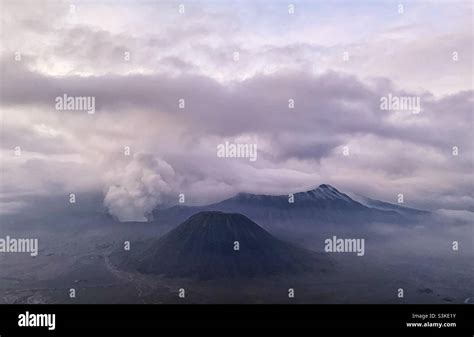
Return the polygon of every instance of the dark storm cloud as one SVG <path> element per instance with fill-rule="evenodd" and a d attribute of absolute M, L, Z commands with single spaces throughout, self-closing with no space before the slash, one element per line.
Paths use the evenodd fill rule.
<path fill-rule="evenodd" d="M 137 118 L 145 118 L 153 120 L 154 116 L 162 114 L 167 115 L 186 127 L 191 137 L 212 134 L 220 136 L 236 136 L 243 133 L 269 134 L 273 141 L 279 143 L 281 132 L 290 133 L 286 140 L 291 144 L 282 147 L 282 157 L 310 158 L 328 154 L 330 150 L 343 143 L 345 138 L 359 134 L 371 134 L 386 138 L 441 148 L 445 151 L 454 145 L 471 148 L 468 135 L 471 108 L 473 97 L 471 90 L 437 99 L 429 95 L 422 97 L 422 113 L 416 116 L 408 113 L 397 122 L 392 122 L 393 112 L 380 110 L 380 98 L 388 93 L 398 94 L 394 88 L 380 88 L 364 84 L 356 78 L 332 72 L 319 76 L 297 73 L 280 73 L 258 76 L 242 82 L 220 83 L 205 76 L 189 75 L 176 76 L 158 75 L 110 75 L 83 77 L 73 76 L 51 77 L 32 72 L 18 62 L 2 59 L 1 69 L 6 80 L 2 89 L 1 100 L 6 105 L 29 104 L 34 105 L 41 104 L 54 110 L 55 97 L 65 94 L 76 96 L 96 96 L 96 111 L 114 111 L 112 118 L 119 118 L 133 108 Z M 292 138 L 302 134 L 306 136 L 307 146 L 299 147 L 292 146 Z M 295 100 L 295 109 L 288 109 L 288 99 Z M 185 99 L 185 109 L 179 109 L 178 99 Z M 402 91 L 399 95 L 414 95 Z M 294 153 L 288 152 L 293 147 Z"/>

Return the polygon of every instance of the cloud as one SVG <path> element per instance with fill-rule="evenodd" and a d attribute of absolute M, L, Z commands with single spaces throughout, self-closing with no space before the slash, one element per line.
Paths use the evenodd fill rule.
<path fill-rule="evenodd" d="M 405 193 L 411 206 L 433 208 L 472 209 L 472 183 L 472 106 L 473 102 L 471 57 L 472 35 L 467 14 L 458 14 L 465 5 L 412 4 L 403 17 L 381 5 L 361 6 L 353 16 L 351 7 L 299 3 L 294 17 L 288 17 L 286 6 L 261 4 L 253 6 L 199 2 L 187 5 L 185 17 L 179 15 L 174 4 L 141 3 L 133 8 L 126 3 L 112 4 L 76 3 L 76 13 L 71 15 L 68 2 L 51 2 L 38 6 L 24 6 L 28 3 L 7 1 L 2 14 L 2 47 L 0 54 L 2 129 L 0 151 L 2 162 L 1 194 L 63 194 L 82 189 L 105 190 L 106 203 L 113 214 L 122 219 L 143 220 L 154 206 L 183 191 L 190 203 L 202 204 L 218 200 L 238 192 L 281 194 L 313 187 L 321 183 L 332 183 L 342 188 L 390 201 L 399 193 Z M 216 157 L 216 144 L 249 138 L 258 144 L 258 159 L 256 163 Z M 54 110 L 54 98 L 64 94 L 96 97 L 96 114 Z M 421 97 L 422 112 L 417 115 L 401 111 L 380 111 L 380 97 L 389 94 Z M 350 13 L 352 22 L 350 33 L 339 22 Z M 13 156 L 14 146 L 22 146 L 22 158 Z M 124 145 L 132 149 L 132 157 L 123 156 Z M 459 62 L 451 59 L 453 48 L 460 53 Z M 342 61 L 343 51 L 350 51 L 350 62 Z M 122 56 L 125 51 L 131 51 L 131 60 L 127 63 Z M 186 109 L 179 109 L 178 99 L 186 99 Z M 459 156 L 452 156 L 452 146 L 459 146 Z M 288 99 L 295 99 L 295 109 L 288 108 Z M 234 51 L 240 51 L 240 61 L 233 61 Z M 22 55 L 21 62 L 13 59 L 17 50 Z M 350 149 L 350 156 L 343 156 L 344 145 Z"/>
<path fill-rule="evenodd" d="M 474 212 L 465 210 L 449 210 L 441 209 L 436 211 L 437 214 L 443 217 L 450 219 L 455 220 L 459 223 L 466 224 L 472 224 L 472 220 L 474 219 Z"/>
<path fill-rule="evenodd" d="M 365 82 L 353 76 L 331 72 L 319 76 L 297 72 L 255 76 L 251 79 L 225 84 L 203 76 L 190 75 L 170 76 L 161 74 L 149 75 L 107 75 L 83 78 L 75 76 L 54 78 L 24 70 L 1 94 L 2 101 L 9 104 L 6 111 L 8 130 L 3 136 L 7 139 L 2 143 L 5 149 L 20 144 L 27 151 L 35 151 L 40 154 L 76 154 L 97 171 L 98 185 L 103 183 L 102 172 L 120 169 L 125 162 L 120 154 L 125 146 L 131 146 L 133 153 L 147 152 L 165 159 L 175 170 L 186 171 L 190 186 L 200 186 L 198 181 L 214 182 L 215 186 L 234 186 L 223 193 L 211 186 L 205 189 L 213 195 L 194 193 L 190 200 L 200 203 L 243 189 L 247 190 L 286 193 L 289 184 L 311 187 L 318 183 L 344 181 L 346 186 L 360 188 L 354 184 L 355 176 L 366 176 L 364 184 L 385 192 L 381 195 L 389 200 L 401 190 L 414 194 L 423 207 L 445 207 L 434 198 L 421 197 L 419 189 L 439 194 L 428 186 L 443 178 L 443 194 L 456 179 L 471 179 L 470 109 L 472 102 L 472 91 L 466 91 L 441 98 L 428 94 L 422 96 L 422 112 L 418 115 L 402 112 L 379 110 L 380 97 L 390 93 L 401 95 L 417 95 L 411 92 L 399 91 L 386 81 Z M 247 169 L 255 172 L 244 176 L 243 164 L 237 161 L 223 163 L 216 158 L 215 145 L 247 135 L 258 140 L 259 161 Z M 95 115 L 53 110 L 54 96 L 64 93 L 81 95 L 94 94 L 97 106 Z M 292 174 L 278 182 L 264 176 L 270 173 L 270 169 L 284 173 L 303 171 L 308 180 L 303 184 Z M 467 207 L 463 197 L 471 193 L 463 188 L 450 193 L 459 195 L 460 204 L 455 206 L 455 197 L 448 203 L 453 207 Z M 194 157 L 192 168 L 197 174 L 185 168 L 191 153 L 203 155 Z M 143 219 L 147 210 L 122 217 Z M 182 97 L 186 99 L 186 109 L 179 109 L 177 100 Z M 459 146 L 461 155 L 453 158 L 451 151 L 453 146 Z M 351 154 L 348 158 L 342 156 L 343 146 L 349 146 Z M 19 92 L 31 92 L 30 101 L 19 96 Z M 295 109 L 288 109 L 288 98 L 295 99 Z M 124 189 L 117 188 L 115 195 L 127 195 Z M 38 78 L 36 86 L 30 78 Z M 315 175 L 323 180 L 316 182 Z M 456 114 L 446 114 L 447 109 Z M 427 171 L 432 180 L 427 181 Z M 33 108 L 41 112 L 28 111 Z"/>

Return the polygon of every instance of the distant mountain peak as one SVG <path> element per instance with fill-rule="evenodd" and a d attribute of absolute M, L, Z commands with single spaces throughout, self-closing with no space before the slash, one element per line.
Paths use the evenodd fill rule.
<path fill-rule="evenodd" d="M 296 193 L 298 194 L 305 195 L 315 199 L 336 200 L 341 200 L 349 202 L 355 202 L 349 196 L 341 192 L 334 187 L 328 184 L 321 184 L 316 188 L 312 190 L 306 192 Z"/>
<path fill-rule="evenodd" d="M 318 189 L 328 190 L 337 191 L 339 191 L 336 188 L 328 184 L 323 184 L 319 185 Z"/>
<path fill-rule="evenodd" d="M 298 192 L 294 193 L 296 200 L 312 202 L 325 201 L 342 201 L 348 203 L 353 203 L 360 204 L 346 194 L 341 192 L 334 187 L 328 184 L 322 184 L 311 190 L 304 192 Z M 271 195 L 244 193 L 239 193 L 229 200 L 257 203 L 258 202 L 274 202 L 280 204 L 288 204 L 288 195 Z"/>

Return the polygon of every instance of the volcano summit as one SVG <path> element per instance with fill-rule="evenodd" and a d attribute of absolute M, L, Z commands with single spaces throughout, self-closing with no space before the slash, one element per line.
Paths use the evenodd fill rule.
<path fill-rule="evenodd" d="M 196 213 L 183 223 L 161 238 L 134 244 L 133 249 L 112 254 L 111 259 L 119 268 L 136 270 L 143 273 L 160 274 L 170 277 L 188 277 L 202 279 L 233 278 L 244 278 L 277 274 L 291 274 L 320 269 L 325 269 L 330 266 L 329 258 L 323 254 L 318 254 L 292 245 L 276 238 L 242 214 L 211 211 Z"/>

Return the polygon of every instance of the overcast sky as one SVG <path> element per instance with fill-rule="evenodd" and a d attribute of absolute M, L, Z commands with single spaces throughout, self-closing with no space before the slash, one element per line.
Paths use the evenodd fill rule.
<path fill-rule="evenodd" d="M 295 5 L 292 15 L 286 1 L 117 1 L 1 1 L 1 169 L 0 212 L 17 212 L 28 206 L 26 197 L 91 192 L 104 193 L 104 203 L 113 213 L 125 208 L 131 218 L 138 218 L 160 203 L 176 200 L 179 193 L 184 193 L 188 204 L 207 204 L 240 192 L 282 194 L 311 189 L 326 182 L 345 192 L 358 193 L 396 203 L 398 193 L 404 194 L 405 205 L 428 209 L 473 210 L 473 31 L 473 2 L 439 1 L 407 2 L 401 10 L 398 1 L 337 1 L 289 2 Z M 217 157 L 216 146 L 225 142 L 258 144 L 258 159 Z M 56 110 L 56 96 L 95 96 L 95 113 Z M 420 98 L 421 112 L 380 110 L 380 98 L 389 95 Z M 179 109 L 179 99 L 185 99 L 185 109 Z M 130 147 L 131 156 L 123 155 L 125 146 Z M 288 107 L 289 98 L 294 100 L 294 110 Z M 14 152 L 17 145 L 22 149 L 20 157 Z M 452 147 L 456 146 L 460 153 L 454 157 Z M 180 13 L 179 3 L 184 3 L 184 13 Z"/>

